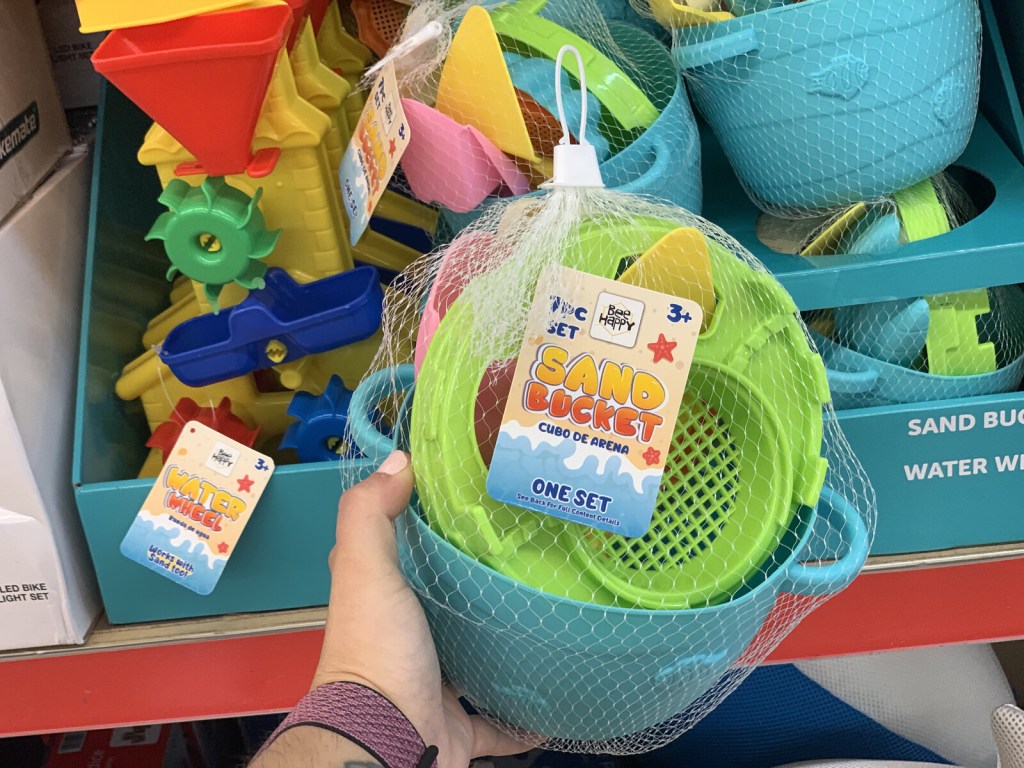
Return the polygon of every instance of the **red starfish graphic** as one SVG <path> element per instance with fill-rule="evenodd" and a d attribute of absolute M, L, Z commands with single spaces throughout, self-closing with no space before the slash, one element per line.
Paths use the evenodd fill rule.
<path fill-rule="evenodd" d="M 237 480 L 238 488 L 239 492 L 245 492 L 250 493 L 253 485 L 255 481 L 249 478 L 247 474 L 242 478 Z"/>
<path fill-rule="evenodd" d="M 393 157 L 397 150 L 396 143 L 394 139 L 389 139 L 389 156 Z"/>
<path fill-rule="evenodd" d="M 228 552 L 229 546 L 226 542 L 220 542 L 218 545 L 218 549 L 219 553 L 223 554 Z"/>
<path fill-rule="evenodd" d="M 646 462 L 649 467 L 660 462 L 660 452 L 652 448 L 654 447 L 649 447 L 642 455 L 642 457 Z"/>
<path fill-rule="evenodd" d="M 670 362 L 674 362 L 672 351 L 677 346 L 677 342 L 671 342 L 666 339 L 663 333 L 659 333 L 658 341 L 648 344 L 647 347 L 654 353 L 653 362 L 656 363 L 662 360 L 666 360 Z"/>

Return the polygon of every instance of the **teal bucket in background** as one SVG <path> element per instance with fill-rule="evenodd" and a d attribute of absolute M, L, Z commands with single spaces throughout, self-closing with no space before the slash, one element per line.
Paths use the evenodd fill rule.
<path fill-rule="evenodd" d="M 996 348 L 998 367 L 991 372 L 961 376 L 938 375 L 911 367 L 918 356 L 919 346 L 911 341 L 892 315 L 898 306 L 922 306 L 927 313 L 927 303 L 922 299 L 867 304 L 862 306 L 879 314 L 868 321 L 867 332 L 901 334 L 908 345 L 905 360 L 882 359 L 874 352 L 826 337 L 812 328 L 808 331 L 825 364 L 828 381 L 834 407 L 839 410 L 968 398 L 1016 391 L 1024 377 L 1024 293 L 1019 286 L 1003 286 L 990 289 L 991 311 L 977 320 L 980 343 L 992 342 Z M 856 252 L 871 254 L 899 248 L 899 221 L 895 215 L 886 215 L 874 224 L 883 224 L 883 228 L 871 227 L 854 243 Z M 902 341 L 897 337 L 887 339 L 886 347 Z M 841 334 L 845 342 L 850 331 Z M 927 314 L 923 330 L 927 331 Z M 895 219 L 895 227 L 888 226 Z"/>
<path fill-rule="evenodd" d="M 702 205 L 701 148 L 698 129 L 684 82 L 674 66 L 668 50 L 649 34 L 624 22 L 608 21 L 608 27 L 615 41 L 626 55 L 651 64 L 643 74 L 650 87 L 648 95 L 661 113 L 653 124 L 624 149 L 604 160 L 599 166 L 607 188 L 629 193 L 655 196 L 698 214 Z M 457 213 L 441 208 L 441 216 L 445 236 L 451 238 L 481 216 L 497 200 L 489 200 L 469 213 Z M 672 95 L 666 102 L 665 94 Z"/>
<path fill-rule="evenodd" d="M 551 740 L 607 740 L 632 734 L 672 719 L 712 689 L 749 648 L 782 593 L 816 598 L 837 592 L 853 581 L 867 557 L 871 537 L 857 510 L 841 495 L 825 487 L 817 509 L 801 507 L 776 551 L 789 553 L 772 569 L 763 566 L 765 577 L 726 603 L 700 609 L 672 611 L 625 609 L 584 603 L 536 590 L 499 573 L 461 552 L 432 530 L 412 506 L 397 523 L 400 561 L 405 575 L 421 597 L 445 674 L 475 707 L 514 726 Z M 395 390 L 412 384 L 412 365 L 373 373 L 358 386 L 350 405 L 350 423 L 355 444 L 373 462 L 392 451 L 395 442 L 372 427 L 372 405 Z M 566 709 L 567 692 L 579 692 Z"/>
<path fill-rule="evenodd" d="M 834 407 L 838 410 L 977 397 L 1015 391 L 1024 377 L 1024 354 L 1020 354 L 993 372 L 973 375 L 955 376 L 936 375 L 891 363 L 860 353 L 810 330 L 813 340 L 824 360 Z"/>
<path fill-rule="evenodd" d="M 755 203 L 766 210 L 825 209 L 871 199 L 905 188 L 946 168 L 964 151 L 974 125 L 979 95 L 981 24 L 977 0 L 918 0 L 896 3 L 889 0 L 806 0 L 725 21 L 678 30 L 674 57 L 685 74 L 698 110 L 708 120 L 741 182 Z"/>

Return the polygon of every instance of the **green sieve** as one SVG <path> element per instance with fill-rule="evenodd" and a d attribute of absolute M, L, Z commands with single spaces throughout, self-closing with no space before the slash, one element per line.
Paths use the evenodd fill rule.
<path fill-rule="evenodd" d="M 788 451 L 766 451 L 763 446 L 781 444 L 781 427 L 773 411 L 757 395 L 752 383 L 707 363 L 695 363 L 691 370 L 650 528 L 642 537 L 628 538 L 577 525 L 568 532 L 578 539 L 572 555 L 609 591 L 647 609 L 687 609 L 724 601 L 737 591 L 776 548 L 791 516 L 791 473 Z"/>
<path fill-rule="evenodd" d="M 732 371 L 743 375 L 759 389 L 787 427 L 786 438 L 792 452 L 795 501 L 806 506 L 815 506 L 824 483 L 827 462 L 821 455 L 824 425 L 821 407 L 831 399 L 826 372 L 820 356 L 809 345 L 792 298 L 772 275 L 747 263 L 713 240 L 707 239 L 717 306 L 709 326 L 702 331 L 696 351 L 696 359 L 717 361 Z M 672 295 L 694 298 L 692 282 L 678 268 L 665 269 L 665 263 L 646 265 L 652 255 L 660 255 L 653 247 L 620 276 L 620 280 Z"/>

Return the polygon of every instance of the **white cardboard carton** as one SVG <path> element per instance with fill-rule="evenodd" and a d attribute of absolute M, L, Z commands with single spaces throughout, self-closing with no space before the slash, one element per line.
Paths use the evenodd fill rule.
<path fill-rule="evenodd" d="M 91 56 L 105 36 L 105 33 L 82 34 L 79 30 L 79 18 L 74 0 L 38 0 L 38 9 L 50 55 L 53 71 L 65 110 L 98 106 L 102 78 L 91 65 Z"/>
<path fill-rule="evenodd" d="M 66 120 L 58 94 L 42 29 L 33 0 L 0 0 L 0 223 L 23 200 L 27 198 L 71 146 Z"/>
<path fill-rule="evenodd" d="M 81 642 L 98 614 L 100 605 L 91 564 L 74 501 L 71 478 L 75 388 L 92 155 L 83 146 L 67 157 L 37 192 L 0 227 L 0 544 L 0 650 Z"/>

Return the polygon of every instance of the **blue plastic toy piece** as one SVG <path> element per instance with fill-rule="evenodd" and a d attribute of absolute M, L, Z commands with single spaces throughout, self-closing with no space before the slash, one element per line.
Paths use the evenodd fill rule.
<path fill-rule="evenodd" d="M 552 115 L 557 116 L 558 112 L 554 78 L 552 74 L 552 64 L 547 58 L 532 58 L 506 52 L 504 58 L 515 87 L 527 94 Z M 586 96 L 587 100 L 587 115 L 586 140 L 594 146 L 599 161 L 604 161 L 608 156 L 610 150 L 608 140 L 598 131 L 601 115 L 601 104 L 595 96 L 588 92 Z M 571 78 L 565 77 L 561 81 L 563 107 L 567 125 L 576 127 L 580 124 L 582 113 L 582 102 L 579 91 L 573 88 Z"/>
<path fill-rule="evenodd" d="M 891 364 L 862 354 L 809 330 L 825 364 L 834 407 L 838 410 L 973 397 L 1014 391 L 1024 377 L 1024 355 L 1020 355 L 1004 366 L 990 373 L 965 376 L 941 376 Z"/>
<path fill-rule="evenodd" d="M 281 449 L 294 449 L 302 462 L 336 461 L 340 458 L 356 458 L 361 455 L 352 442 L 346 439 L 349 407 L 352 395 L 339 376 L 333 375 L 323 394 L 318 396 L 304 391 L 296 392 L 287 409 L 288 415 L 298 419 L 286 431 L 280 444 Z"/>
<path fill-rule="evenodd" d="M 835 309 L 834 315 L 837 337 L 853 350 L 891 364 L 911 368 L 924 350 L 929 328 L 930 309 L 927 300 L 918 298 L 879 302 Z"/>
<path fill-rule="evenodd" d="M 671 39 L 669 31 L 654 19 L 640 14 L 628 0 L 596 0 L 597 9 L 606 22 L 615 21 L 629 24 L 638 28 L 658 39 L 670 43 Z M 589 19 L 580 19 L 580 6 L 577 0 L 549 0 L 539 14 L 545 18 L 571 30 L 581 26 L 581 21 L 585 24 L 590 23 Z"/>
<path fill-rule="evenodd" d="M 795 0 L 729 0 L 725 4 L 725 9 L 737 16 L 746 15 L 752 13 L 764 11 L 774 8 L 780 7 Z"/>
<path fill-rule="evenodd" d="M 895 213 L 888 213 L 875 218 L 862 227 L 855 228 L 853 237 L 849 238 L 849 245 L 845 245 L 841 248 L 842 252 L 849 254 L 880 254 L 896 250 L 900 245 L 900 239 L 903 229 L 899 216 Z"/>
<path fill-rule="evenodd" d="M 686 73 L 697 108 L 709 121 L 731 164 L 753 201 L 765 209 L 825 209 L 877 198 L 910 186 L 944 169 L 959 157 L 969 140 L 978 110 L 981 20 L 977 0 L 918 0 L 901 4 L 885 0 L 808 0 L 715 23 L 678 29 L 675 59 Z"/>
<path fill-rule="evenodd" d="M 298 284 L 283 269 L 271 268 L 265 274 L 265 287 L 251 292 L 242 303 L 216 314 L 207 314 L 185 321 L 169 333 L 160 352 L 161 359 L 181 382 L 192 387 L 204 386 L 306 356 L 334 349 L 370 337 L 381 325 L 383 294 L 377 271 L 372 266 L 358 268 L 303 285 Z"/>

